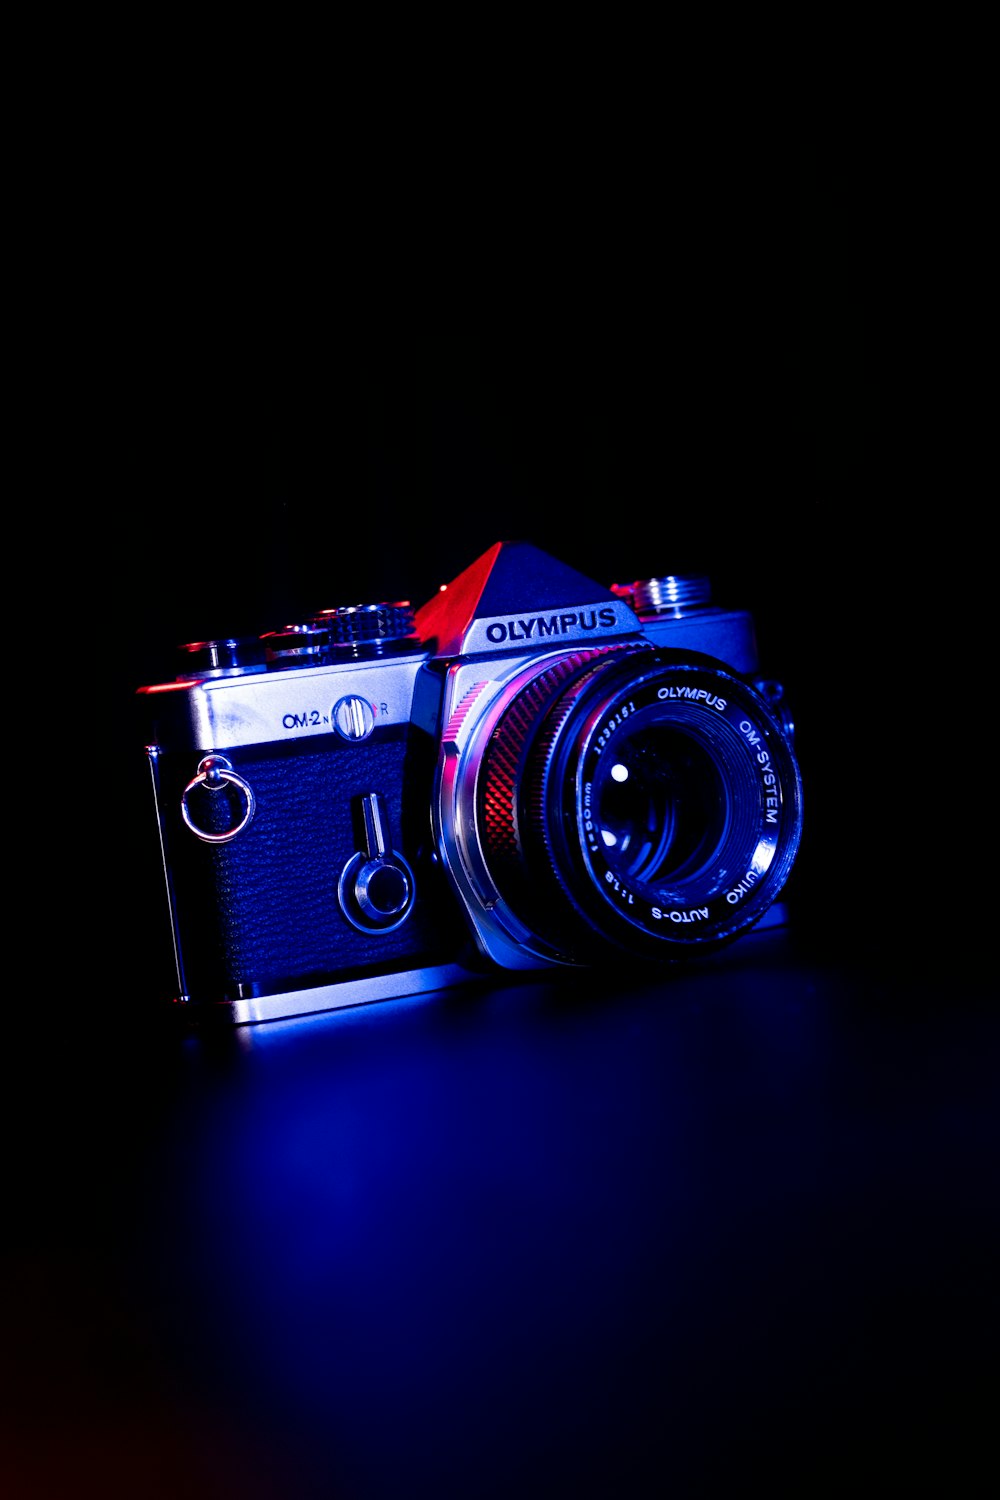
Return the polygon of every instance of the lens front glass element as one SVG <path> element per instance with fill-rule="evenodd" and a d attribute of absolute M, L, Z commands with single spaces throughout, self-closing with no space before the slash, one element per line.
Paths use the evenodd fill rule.
<path fill-rule="evenodd" d="M 595 821 L 611 867 L 628 879 L 674 885 L 702 874 L 716 857 L 730 822 L 730 800 L 726 781 L 713 751 L 681 730 L 661 724 L 630 735 L 609 765 L 601 782 Z"/>
<path fill-rule="evenodd" d="M 550 840 L 558 861 L 565 859 L 574 896 L 609 933 L 639 934 L 637 939 L 694 945 L 729 936 L 755 921 L 774 900 L 788 872 L 799 838 L 798 772 L 784 736 L 761 697 L 747 685 L 716 667 L 678 664 L 640 671 L 639 661 L 630 680 L 621 665 L 609 669 L 563 725 L 561 753 L 553 759 L 548 783 L 551 820 L 557 796 L 554 776 L 564 778 L 559 794 L 561 828 L 575 833 Z"/>

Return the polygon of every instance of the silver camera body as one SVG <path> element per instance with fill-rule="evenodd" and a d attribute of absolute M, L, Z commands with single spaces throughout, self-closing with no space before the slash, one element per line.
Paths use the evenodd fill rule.
<path fill-rule="evenodd" d="M 503 971 L 633 965 L 660 968 L 716 949 L 770 918 L 793 864 L 801 836 L 802 791 L 782 689 L 760 678 L 751 616 L 711 604 L 707 580 L 668 576 L 605 588 L 525 542 L 499 542 L 419 609 L 385 603 L 331 609 L 258 637 L 201 642 L 184 647 L 185 669 L 175 680 L 138 689 L 162 853 L 180 1005 L 243 1024 L 434 990 Z"/>

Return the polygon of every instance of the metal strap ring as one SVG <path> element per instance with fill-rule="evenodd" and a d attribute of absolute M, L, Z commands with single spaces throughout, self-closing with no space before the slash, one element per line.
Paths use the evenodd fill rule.
<path fill-rule="evenodd" d="M 245 828 L 253 816 L 255 809 L 255 797 L 249 784 L 235 772 L 227 758 L 217 755 L 203 757 L 199 764 L 198 772 L 185 788 L 181 797 L 181 813 L 184 821 L 191 831 L 202 841 L 214 844 L 220 844 L 231 840 Z M 244 797 L 246 805 L 242 818 L 230 829 L 221 833 L 209 833 L 197 826 L 193 820 L 187 805 L 188 794 L 197 786 L 203 785 L 210 791 L 218 791 L 227 782 L 237 787 Z"/>

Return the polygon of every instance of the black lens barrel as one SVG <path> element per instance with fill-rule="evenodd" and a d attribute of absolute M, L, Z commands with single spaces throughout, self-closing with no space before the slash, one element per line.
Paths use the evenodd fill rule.
<path fill-rule="evenodd" d="M 796 761 L 781 723 L 759 691 L 712 658 L 655 650 L 639 644 L 613 651 L 578 652 L 544 662 L 527 684 L 522 681 L 494 727 L 479 768 L 477 806 L 483 856 L 501 897 L 553 954 L 586 964 L 620 950 L 659 957 L 725 943 L 754 924 L 774 902 L 789 874 L 801 836 L 801 782 Z"/>

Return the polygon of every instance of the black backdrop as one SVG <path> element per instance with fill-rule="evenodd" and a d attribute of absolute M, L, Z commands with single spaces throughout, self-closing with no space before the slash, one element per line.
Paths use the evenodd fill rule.
<path fill-rule="evenodd" d="M 502 149 L 425 174 L 415 160 L 269 209 L 222 177 L 165 199 L 150 189 L 114 202 L 115 235 L 89 229 L 34 352 L 41 391 L 23 505 L 31 539 L 11 555 L 39 592 L 44 626 L 13 621 L 42 687 L 18 738 L 18 809 L 25 818 L 25 991 L 12 1007 L 8 1386 L 13 1478 L 28 1493 L 165 1493 L 395 1494 L 508 1492 L 581 1494 L 592 1461 L 600 1492 L 642 1493 L 641 1466 L 683 1494 L 749 1469 L 779 1485 L 969 1460 L 983 1432 L 973 1414 L 988 1368 L 997 1129 L 988 886 L 988 692 L 981 482 L 969 457 L 983 398 L 964 361 L 965 282 L 977 237 L 955 179 L 911 145 L 846 138 L 834 129 L 776 148 L 739 135 L 651 180 L 647 161 L 553 156 L 513 172 Z M 691 568 L 711 574 L 717 599 L 753 610 L 763 659 L 794 702 L 806 792 L 806 840 L 792 883 L 793 967 L 726 971 L 717 988 L 682 988 L 646 1064 L 627 1061 L 598 995 L 579 1000 L 594 1040 L 542 1046 L 551 1072 L 525 1075 L 522 1026 L 538 1041 L 538 1015 L 502 988 L 457 1069 L 525 1101 L 524 1129 L 551 1133 L 506 1152 L 479 1127 L 482 1223 L 468 1245 L 503 1280 L 502 1251 L 519 1254 L 520 1272 L 496 1305 L 468 1278 L 447 1296 L 447 1235 L 463 1232 L 444 1172 L 423 1207 L 401 1186 L 385 1228 L 418 1236 L 424 1210 L 441 1216 L 405 1288 L 441 1315 L 431 1322 L 389 1295 L 384 1320 L 347 1343 L 370 1350 L 346 1412 L 360 1435 L 341 1477 L 317 1414 L 324 1370 L 300 1367 L 302 1465 L 270 1479 L 253 1467 L 266 1420 L 253 1398 L 273 1351 L 261 1345 L 241 1372 L 238 1314 L 213 1322 L 211 1279 L 276 1244 L 242 1245 L 223 1190 L 192 1211 L 193 1163 L 220 1151 L 219 1114 L 246 1086 L 238 1071 L 175 1052 L 150 1016 L 170 967 L 134 688 L 173 674 L 177 642 L 272 627 L 318 607 L 399 597 L 419 603 L 497 539 L 523 536 L 605 583 Z M 711 1247 L 684 1310 L 658 1296 L 655 1260 L 639 1276 L 637 1325 L 618 1339 L 605 1303 L 596 1348 L 585 1349 L 590 1285 L 623 1275 L 614 1221 L 663 1247 L 665 1220 L 635 1214 L 645 1156 L 663 1143 L 627 1105 L 608 1146 L 585 1108 L 604 1050 L 645 1100 L 663 1062 L 670 1096 L 708 1111 L 721 1205 L 699 1222 Z M 424 1035 L 440 1012 L 427 1008 L 326 1032 L 239 1123 L 263 1162 L 289 1097 L 371 1095 L 393 1115 L 386 1082 L 427 1057 L 430 1080 L 462 1093 Z M 530 1208 L 521 1230 L 495 1227 L 486 1193 L 520 1162 L 570 1151 L 539 1099 L 545 1087 L 603 1161 L 592 1202 L 582 1166 L 559 1195 L 581 1240 Z M 425 1434 L 443 1415 L 424 1391 L 408 1424 L 390 1368 L 413 1319 L 431 1380 L 468 1430 L 447 1464 L 428 1458 Z M 432 1109 L 412 1151 L 424 1166 L 461 1150 Z M 483 1344 L 465 1371 L 483 1399 L 463 1401 L 461 1319 L 483 1320 Z M 568 1277 L 565 1309 L 549 1324 L 532 1275 L 550 1253 L 549 1289 Z M 531 1376 L 530 1338 L 509 1344 L 506 1316 L 540 1324 L 543 1373 Z M 743 1070 L 742 1035 L 765 1017 L 768 1061 Z M 652 1409 L 669 1397 L 683 1414 L 673 1458 Z M 808 1224 L 775 1206 L 813 1171 Z M 675 1335 L 692 1366 L 657 1383 L 658 1360 Z M 618 1391 L 607 1407 L 582 1390 L 610 1360 Z M 555 1326 L 575 1353 L 576 1370 L 544 1353 Z M 380 1423 L 377 1341 L 386 1347 L 386 1431 Z M 299 1338 L 330 1310 L 302 1297 Z M 773 1325 L 753 1310 L 762 1287 L 781 1309 Z M 504 1416 L 504 1374 L 528 1383 Z M 630 1027 L 652 1024 L 625 986 Z M 217 1238 L 214 1249 L 182 1240 L 189 1225 Z M 293 1328 L 274 1368 L 296 1360 Z M 232 1378 L 233 1404 L 206 1386 Z M 949 245 L 929 231 L 949 214 Z"/>
<path fill-rule="evenodd" d="M 497 539 L 524 537 L 604 583 L 685 570 L 709 573 L 717 600 L 753 611 L 764 669 L 787 682 L 810 788 L 804 864 L 823 891 L 810 908 L 833 918 L 836 939 L 919 964 L 929 950 L 955 958 L 982 934 L 979 882 L 955 878 L 980 856 L 980 819 L 958 810 L 965 746 L 954 738 L 979 699 L 974 672 L 983 641 L 989 560 L 981 541 L 983 479 L 973 457 L 982 397 L 963 343 L 974 237 L 958 242 L 961 276 L 936 222 L 960 197 L 950 177 L 928 182 L 921 153 L 828 126 L 767 155 L 756 135 L 692 158 L 671 176 L 671 217 L 636 164 L 509 174 L 498 149 L 472 175 L 426 180 L 407 172 L 345 188 L 337 231 L 311 223 L 275 267 L 228 203 L 203 205 L 207 228 L 197 238 L 193 210 L 128 263 L 107 267 L 76 339 L 75 418 L 58 439 L 86 484 L 55 544 L 71 561 L 57 619 L 71 622 L 84 668 L 77 728 L 101 765 L 112 742 L 134 778 L 134 687 L 175 674 L 178 642 L 272 628 L 329 605 L 407 598 L 418 606 Z M 950 877 L 944 888 L 928 852 L 943 840 Z"/>

